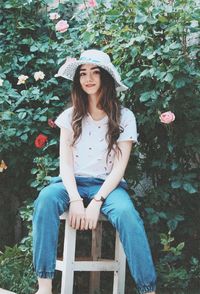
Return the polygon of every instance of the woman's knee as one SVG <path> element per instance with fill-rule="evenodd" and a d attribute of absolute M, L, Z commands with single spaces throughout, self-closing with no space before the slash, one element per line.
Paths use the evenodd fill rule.
<path fill-rule="evenodd" d="M 65 193 L 64 189 L 59 185 L 55 184 L 50 184 L 52 185 L 47 186 L 41 190 L 39 194 L 37 199 L 35 201 L 34 205 L 35 209 L 44 211 L 45 210 L 51 210 L 51 207 L 54 207 L 58 205 L 60 201 L 66 201 L 66 197 L 63 197 Z"/>
<path fill-rule="evenodd" d="M 124 220 L 129 221 L 131 219 L 135 219 L 137 221 L 141 220 L 140 216 L 138 212 L 135 208 L 132 202 L 130 201 L 129 203 L 125 203 L 116 207 L 115 210 L 116 215 L 118 215 L 118 218 L 123 219 L 121 220 L 126 219 Z"/>
<path fill-rule="evenodd" d="M 36 208 L 37 207 L 40 206 L 45 207 L 51 203 L 49 202 L 53 202 L 54 201 L 53 197 L 52 188 L 51 190 L 50 186 L 47 186 L 41 190 L 37 198 L 34 203 Z"/>
<path fill-rule="evenodd" d="M 112 213 L 111 213 L 114 218 L 115 219 L 119 222 L 133 223 L 137 224 L 138 223 L 143 223 L 143 222 L 138 212 L 135 208 L 133 203 L 129 195 L 126 191 L 122 189 L 122 190 L 117 189 L 117 191 L 113 191 L 113 193 L 117 193 L 116 195 L 112 195 L 117 199 L 114 199 L 112 206 Z"/>

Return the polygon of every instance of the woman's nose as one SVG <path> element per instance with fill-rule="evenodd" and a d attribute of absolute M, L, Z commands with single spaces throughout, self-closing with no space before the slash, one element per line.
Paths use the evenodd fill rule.
<path fill-rule="evenodd" d="M 87 80 L 88 81 L 92 81 L 93 80 L 92 75 L 92 73 L 88 73 L 87 78 L 86 76 Z"/>

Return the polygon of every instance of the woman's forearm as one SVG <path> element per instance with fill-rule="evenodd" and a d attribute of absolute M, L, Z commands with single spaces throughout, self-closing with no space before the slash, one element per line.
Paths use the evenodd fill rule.
<path fill-rule="evenodd" d="M 122 178 L 124 174 L 124 170 L 123 172 L 121 168 L 116 168 L 111 171 L 111 172 L 107 177 L 97 194 L 103 196 L 101 197 L 106 198 L 109 194 L 110 193 L 117 187 Z"/>
<path fill-rule="evenodd" d="M 70 198 L 70 200 L 76 199 L 80 197 L 79 193 L 78 192 L 76 181 L 75 179 L 73 167 L 72 167 L 65 165 L 64 167 L 60 166 L 60 175 L 62 179 L 62 181 L 67 191 Z"/>
<path fill-rule="evenodd" d="M 70 198 L 70 200 L 79 198 L 80 196 L 78 192 L 77 186 L 74 173 L 74 169 L 73 156 L 71 144 L 71 136 L 70 132 L 66 129 L 62 128 L 61 130 L 60 141 L 60 175 L 62 179 L 64 186 L 65 186 Z"/>
<path fill-rule="evenodd" d="M 119 156 L 116 155 L 114 162 L 113 168 L 111 172 L 107 177 L 97 194 L 105 198 L 116 188 L 124 175 L 128 162 L 129 159 L 132 146 L 132 142 L 131 141 L 125 142 L 127 141 L 123 142 L 119 142 L 119 147 L 121 151 L 121 155 Z"/>

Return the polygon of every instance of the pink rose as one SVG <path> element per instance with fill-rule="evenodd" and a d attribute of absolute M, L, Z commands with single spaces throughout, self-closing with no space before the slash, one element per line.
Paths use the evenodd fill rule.
<path fill-rule="evenodd" d="M 60 20 L 56 25 L 55 27 L 56 31 L 61 32 L 61 33 L 66 32 L 69 26 L 67 22 L 68 21 L 62 20 Z"/>
<path fill-rule="evenodd" d="M 160 118 L 160 121 L 165 124 L 169 124 L 175 120 L 175 116 L 173 112 L 169 111 L 167 112 L 165 112 L 161 114 L 159 118 Z"/>
<path fill-rule="evenodd" d="M 88 6 L 91 7 L 96 7 L 97 5 L 96 1 L 94 0 L 89 0 L 88 2 Z"/>

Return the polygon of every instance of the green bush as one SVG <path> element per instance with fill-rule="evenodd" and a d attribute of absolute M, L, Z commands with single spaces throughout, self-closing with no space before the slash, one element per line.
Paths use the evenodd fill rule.
<path fill-rule="evenodd" d="M 65 33 L 55 32 L 55 25 L 59 20 L 50 20 L 46 5 L 52 1 L 21 1 L 7 0 L 0 3 L 0 29 L 1 33 L 0 46 L 0 77 L 3 81 L 0 91 L 0 107 L 1 159 L 9 167 L 0 174 L 3 180 L 2 191 L 0 198 L 5 232 L 10 229 L 5 220 L 14 215 L 24 200 L 36 197 L 38 190 L 48 183 L 50 177 L 58 174 L 58 129 L 53 127 L 49 120 L 54 120 L 67 104 L 69 100 L 70 83 L 65 80 L 53 77 L 67 57 L 78 57 L 81 50 L 89 48 L 101 48 L 109 53 L 114 63 L 121 73 L 125 83 L 130 88 L 128 92 L 120 96 L 122 103 L 134 111 L 138 122 L 139 144 L 133 151 L 126 175 L 129 183 L 132 197 L 144 220 L 158 272 L 159 289 L 185 289 L 197 286 L 200 273 L 198 236 L 200 232 L 197 224 L 200 210 L 199 201 L 199 184 L 200 140 L 198 124 L 200 116 L 198 42 L 199 37 L 198 22 L 199 9 L 193 1 L 180 0 L 168 3 L 164 1 L 154 4 L 150 0 L 130 1 L 107 1 L 97 1 L 97 7 L 78 10 L 77 6 L 83 1 L 66 1 L 56 9 L 50 10 L 60 14 L 61 18 L 68 21 L 69 27 Z M 160 121 L 160 114 L 171 110 L 175 115 L 175 120 L 169 124 L 165 124 Z M 40 133 L 49 138 L 44 148 L 36 148 L 35 140 Z M 33 74 L 41 70 L 45 75 L 43 79 L 36 81 Z M 16 85 L 21 74 L 29 76 L 24 84 Z M 1 249 L 7 243 L 6 234 L 2 234 L 4 242 L 0 244 Z M 12 217 L 13 227 L 16 220 Z M 8 242 L 12 243 L 15 241 L 11 238 Z"/>

